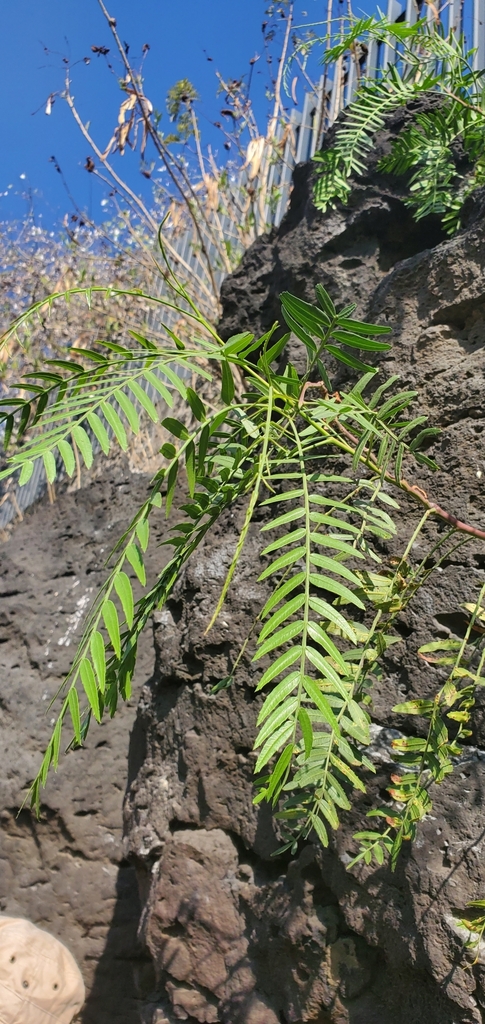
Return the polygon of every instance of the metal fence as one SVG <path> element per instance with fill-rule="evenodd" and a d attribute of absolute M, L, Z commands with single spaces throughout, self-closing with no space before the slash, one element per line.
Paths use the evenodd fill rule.
<path fill-rule="evenodd" d="M 263 168 L 265 175 L 265 202 L 255 206 L 253 238 L 279 225 L 288 209 L 293 171 L 297 164 L 310 160 L 321 143 L 324 134 L 334 122 L 341 110 L 351 102 L 356 88 L 355 63 L 344 56 L 333 67 L 329 76 L 322 75 L 315 89 L 307 93 L 301 110 L 293 109 L 286 124 L 278 123 L 268 150 L 263 156 Z M 389 21 L 413 24 L 424 15 L 431 21 L 439 14 L 445 33 L 454 30 L 457 35 L 464 34 L 468 48 L 475 49 L 474 68 L 485 68 L 485 0 L 433 0 L 432 4 L 423 0 L 388 0 L 386 13 Z M 231 244 L 233 253 L 241 255 L 246 245 L 237 230 L 234 219 L 226 214 L 217 214 L 207 228 L 201 225 L 207 257 L 201 255 L 200 240 L 195 237 L 193 227 L 178 233 L 174 231 L 170 237 L 170 254 L 176 269 L 187 283 L 207 276 L 207 258 L 213 261 L 213 276 L 216 292 L 212 316 L 217 317 L 217 293 L 228 270 L 217 263 L 217 246 L 214 241 L 214 225 L 225 244 Z M 19 489 L 13 479 L 0 498 L 0 528 L 4 527 L 44 493 L 47 487 L 43 464 L 37 460 L 29 484 Z M 388 45 L 372 40 L 362 69 L 368 77 L 376 77 L 392 61 Z M 244 168 L 235 178 L 232 186 L 235 199 L 249 188 L 250 172 Z M 176 327 L 177 314 L 168 311 L 163 320 L 171 328 Z M 160 278 L 157 286 L 159 296 L 168 293 L 167 284 Z M 156 391 L 150 398 L 161 401 Z"/>
<path fill-rule="evenodd" d="M 263 185 L 266 201 L 254 207 L 254 237 L 258 236 L 279 225 L 288 209 L 293 171 L 297 164 L 311 159 L 322 143 L 324 134 L 332 126 L 339 114 L 353 99 L 357 85 L 356 64 L 345 54 L 319 81 L 313 90 L 306 93 L 302 109 L 292 109 L 287 122 L 277 124 L 273 138 L 266 141 L 266 166 Z M 411 25 L 426 15 L 430 23 L 439 15 L 445 34 L 453 30 L 457 36 L 465 35 L 467 48 L 476 50 L 473 60 L 475 68 L 485 68 L 485 0 L 403 0 L 387 0 L 387 20 L 396 23 L 405 22 Z M 175 265 L 189 264 L 195 273 L 204 276 L 204 261 L 190 225 L 181 235 L 173 237 L 172 244 L 175 255 Z M 377 78 L 393 59 L 393 53 L 386 43 L 372 40 L 359 72 L 370 78 Z M 218 225 L 226 242 L 230 243 L 234 251 L 243 251 L 245 246 L 231 218 L 223 215 Z M 227 271 L 218 265 L 211 234 L 206 232 L 205 244 L 208 255 L 214 262 L 216 283 L 219 288 Z M 240 194 L 248 187 L 248 171 L 243 169 L 234 181 L 234 192 Z"/>

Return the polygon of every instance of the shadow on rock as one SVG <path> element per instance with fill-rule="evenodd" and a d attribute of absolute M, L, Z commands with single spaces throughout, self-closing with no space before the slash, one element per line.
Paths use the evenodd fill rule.
<path fill-rule="evenodd" d="M 152 967 L 137 941 L 137 931 L 141 909 L 134 867 L 123 861 L 119 868 L 116 886 L 117 897 L 112 920 L 106 940 L 104 951 L 96 967 L 92 988 L 80 1017 L 80 1024 L 140 1024 L 140 995 L 151 986 Z"/>

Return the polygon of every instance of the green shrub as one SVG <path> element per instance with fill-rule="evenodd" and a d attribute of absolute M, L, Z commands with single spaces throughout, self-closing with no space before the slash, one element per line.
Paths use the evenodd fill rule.
<path fill-rule="evenodd" d="M 384 19 L 367 18 L 355 21 L 347 33 L 337 44 L 326 49 L 323 59 L 326 65 L 337 65 L 345 53 L 358 66 L 358 58 L 372 41 L 384 44 L 390 49 L 393 61 L 374 78 L 367 75 L 360 78 L 354 99 L 345 111 L 336 132 L 334 144 L 316 155 L 317 173 L 314 196 L 316 206 L 324 211 L 338 200 L 347 202 L 352 186 L 351 177 L 364 173 L 376 132 L 384 128 L 388 115 L 426 95 L 440 97 L 436 108 L 423 113 L 416 112 L 410 125 L 402 130 L 392 144 L 391 151 L 378 162 L 377 167 L 380 171 L 407 176 L 407 204 L 412 210 L 416 221 L 432 213 L 441 215 L 446 232 L 453 234 L 460 226 L 463 203 L 485 180 L 485 94 L 483 84 L 484 71 L 472 69 L 473 52 L 465 51 L 463 42 L 452 33 L 445 39 L 440 26 L 430 25 L 423 19 L 413 26 L 392 23 Z"/>
<path fill-rule="evenodd" d="M 191 342 L 173 334 L 164 342 L 132 331 L 132 347 L 107 341 L 90 350 L 72 350 L 70 360 L 49 360 L 46 367 L 18 383 L 29 397 L 3 399 L 0 410 L 11 452 L 4 475 L 20 470 L 20 484 L 26 482 L 40 459 L 52 483 L 60 465 L 73 476 L 78 455 L 91 467 L 95 440 L 106 454 L 115 440 L 126 449 L 129 431 L 138 432 L 141 412 L 158 421 L 160 413 L 145 392 L 148 382 L 170 409 L 176 396 L 190 412 L 192 426 L 170 414 L 162 422 L 172 439 L 162 446 L 160 464 L 149 495 L 109 556 L 106 580 L 91 609 L 82 640 L 60 694 L 60 707 L 52 736 L 30 795 L 36 807 L 51 767 L 57 768 L 65 731 L 70 746 L 82 745 L 91 721 L 114 714 L 119 700 L 129 698 L 139 638 L 153 611 L 166 601 L 187 559 L 223 513 L 242 497 L 246 500 L 245 522 L 209 629 L 220 612 L 256 510 L 267 510 L 261 530 L 267 541 L 260 579 L 270 583 L 270 596 L 257 615 L 254 660 L 267 659 L 257 686 L 265 695 L 258 722 L 255 802 L 271 802 L 283 832 L 283 849 L 296 850 L 298 840 L 316 833 L 323 845 L 374 768 L 365 751 L 370 741 L 372 686 L 386 650 L 401 640 L 394 621 L 443 560 L 470 538 L 485 539 L 485 531 L 460 521 L 434 502 L 414 480 L 419 466 L 438 468 L 424 449 L 439 431 L 409 411 L 417 392 L 397 390 L 396 376 L 375 385 L 376 368 L 365 361 L 389 350 L 389 328 L 355 320 L 353 304 L 339 311 L 320 285 L 314 306 L 286 293 L 281 296 L 284 320 L 306 351 L 306 370 L 300 375 L 290 361 L 279 370 L 289 333 L 276 340 L 275 327 L 261 339 L 245 332 L 224 342 L 172 276 L 172 299 L 154 298 L 140 291 L 100 287 L 82 290 L 89 305 L 96 294 L 174 309 L 191 324 Z M 473 626 L 485 617 L 485 585 L 468 608 L 468 625 L 464 640 L 432 640 L 421 651 L 428 661 L 447 666 L 448 678 L 433 700 L 414 700 L 393 710 L 428 719 L 427 737 L 396 739 L 394 758 L 406 770 L 394 777 L 388 802 L 369 813 L 384 820 L 383 827 L 357 833 L 357 858 L 380 863 L 389 852 L 394 863 L 403 840 L 413 838 L 417 822 L 430 810 L 432 785 L 445 779 L 468 731 L 476 687 L 484 684 L 484 634 Z M 179 519 L 167 536 L 174 553 L 155 581 L 147 581 L 144 560 L 153 509 L 164 508 L 167 516 L 178 497 L 177 480 L 183 475 L 189 495 L 180 501 Z M 421 510 L 411 539 L 403 547 L 397 523 L 399 493 L 412 498 Z M 431 515 L 444 523 L 437 540 L 419 561 L 414 560 L 413 545 Z M 39 304 L 17 318 L 4 337 L 5 344 L 37 315 Z M 331 379 L 340 363 L 356 381 L 337 393 Z M 209 381 L 217 397 L 210 408 L 203 403 L 199 389 Z M 389 562 L 382 552 L 390 541 L 401 553 Z M 214 691 L 237 683 L 237 662 L 232 677 L 220 681 Z M 144 595 L 136 602 L 130 577 L 137 577 Z"/>

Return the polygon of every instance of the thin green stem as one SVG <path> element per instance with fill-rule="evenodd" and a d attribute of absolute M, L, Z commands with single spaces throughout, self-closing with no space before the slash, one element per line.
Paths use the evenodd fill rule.
<path fill-rule="evenodd" d="M 254 485 L 248 507 L 246 511 L 244 523 L 238 541 L 221 593 L 211 620 L 205 631 L 205 635 L 210 631 L 218 617 L 225 600 L 244 545 L 258 499 L 266 465 L 268 448 L 270 440 L 273 410 L 273 390 L 270 386 L 268 394 L 268 401 L 262 448 L 257 461 L 257 470 Z"/>

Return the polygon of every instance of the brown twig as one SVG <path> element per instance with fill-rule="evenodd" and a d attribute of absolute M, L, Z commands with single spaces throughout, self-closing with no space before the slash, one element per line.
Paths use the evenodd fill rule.
<path fill-rule="evenodd" d="M 81 489 L 81 467 L 78 449 L 76 442 L 73 436 L 71 434 L 71 441 L 75 458 L 76 468 L 76 488 L 77 490 Z"/>
<path fill-rule="evenodd" d="M 9 494 L 10 500 L 17 514 L 19 521 L 23 521 L 23 515 L 18 503 L 16 495 L 13 489 Z"/>
<path fill-rule="evenodd" d="M 116 21 L 109 13 L 102 0 L 97 0 L 102 12 L 107 21 L 136 96 L 137 102 L 146 132 L 152 140 L 175 186 L 182 196 L 194 225 L 201 249 L 205 258 L 215 297 L 217 299 L 218 291 L 211 262 L 200 226 L 197 218 L 194 214 L 189 198 L 184 192 L 171 166 L 171 160 L 175 163 L 193 202 L 197 206 L 201 219 L 205 223 L 210 235 L 212 236 L 211 226 L 208 220 L 190 181 L 183 167 L 174 161 L 173 155 L 168 156 L 166 148 L 161 141 L 158 134 L 150 120 L 146 98 L 139 88 L 136 74 L 134 73 L 116 29 Z M 213 238 L 215 245 L 223 258 L 223 253 L 217 238 Z"/>
<path fill-rule="evenodd" d="M 478 539 L 485 540 L 485 531 L 459 519 L 428 497 L 427 492 L 417 484 L 412 484 L 403 478 L 399 479 L 388 473 L 384 473 L 384 479 L 419 501 L 424 507 L 438 516 L 459 532 L 473 536 Z M 348 430 L 339 420 L 337 415 L 328 425 L 333 427 L 335 431 L 355 448 L 359 443 L 359 439 Z M 298 404 L 300 408 L 303 406 L 305 393 L 308 388 L 319 388 L 324 391 L 326 397 L 335 397 L 338 402 L 341 395 L 330 396 L 323 382 L 311 383 L 307 382 L 303 387 Z M 363 449 L 361 460 L 376 472 L 381 472 L 380 468 L 372 457 L 369 449 Z"/>
<path fill-rule="evenodd" d="M 100 161 L 106 168 L 113 179 L 118 185 L 122 191 L 129 195 L 130 198 L 156 235 L 158 229 L 158 225 L 140 199 L 118 175 L 101 152 L 86 128 L 81 119 L 74 104 L 70 91 L 70 81 L 67 73 L 66 75 L 66 100 L 75 120 L 83 135 Z"/>

